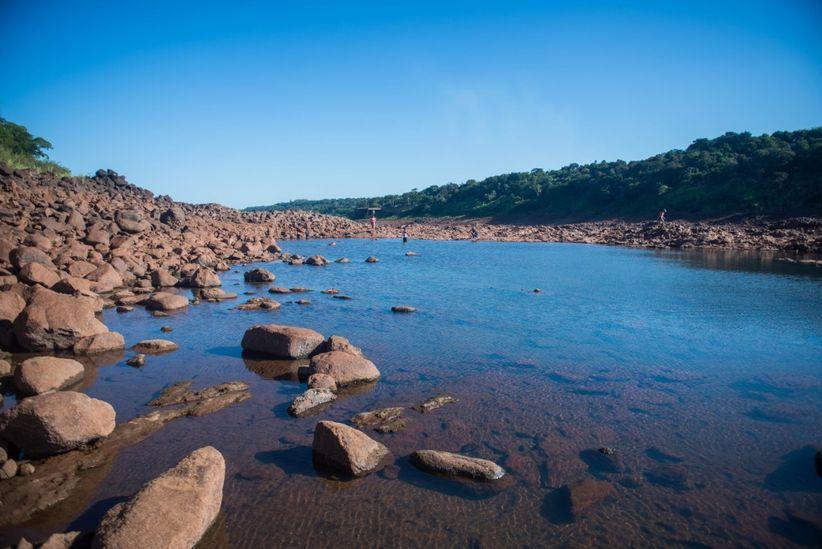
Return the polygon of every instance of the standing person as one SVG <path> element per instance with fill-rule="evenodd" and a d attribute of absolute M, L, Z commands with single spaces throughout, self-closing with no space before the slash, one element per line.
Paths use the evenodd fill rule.
<path fill-rule="evenodd" d="M 667 210 L 663 208 L 664 209 L 659 210 L 658 215 L 659 223 L 662 225 L 666 224 L 665 223 L 665 218 L 667 211 Z"/>
<path fill-rule="evenodd" d="M 408 239 L 408 225 L 404 225 L 403 228 L 402 236 L 402 240 L 404 244 L 407 243 Z"/>
<path fill-rule="evenodd" d="M 474 224 L 471 229 L 471 239 L 476 241 L 479 237 L 478 229 L 476 224 Z"/>
<path fill-rule="evenodd" d="M 372 212 L 372 215 L 370 219 L 372 236 L 372 239 L 376 238 L 376 225 L 377 221 L 375 212 Z"/>

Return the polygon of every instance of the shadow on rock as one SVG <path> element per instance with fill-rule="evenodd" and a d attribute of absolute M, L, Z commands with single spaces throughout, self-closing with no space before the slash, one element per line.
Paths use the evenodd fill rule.
<path fill-rule="evenodd" d="M 822 478 L 817 475 L 815 469 L 815 460 L 816 448 L 810 445 L 790 452 L 781 457 L 783 463 L 774 471 L 765 477 L 764 482 L 765 489 L 775 492 L 792 491 L 814 493 L 822 493 Z"/>

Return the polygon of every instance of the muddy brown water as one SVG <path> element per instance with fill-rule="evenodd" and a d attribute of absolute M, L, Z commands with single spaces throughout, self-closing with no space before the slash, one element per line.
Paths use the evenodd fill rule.
<path fill-rule="evenodd" d="M 82 391 L 112 403 L 121 422 L 147 411 L 145 404 L 169 383 L 192 378 L 196 388 L 238 379 L 251 384 L 252 399 L 211 415 L 174 421 L 141 443 L 124 450 L 75 497 L 27 523 L 0 533 L 0 543 L 13 543 L 22 535 L 39 542 L 52 532 L 73 529 L 92 530 L 105 511 L 199 446 L 213 445 L 226 456 L 227 472 L 221 516 L 201 545 L 209 547 L 391 547 L 636 546 L 819 545 L 822 510 L 822 479 L 814 471 L 814 454 L 822 442 L 822 268 L 773 262 L 768 256 L 723 252 L 660 252 L 581 245 L 436 242 L 342 240 L 333 248 L 325 241 L 288 242 L 288 251 L 351 258 L 352 263 L 317 267 L 270 264 L 278 286 L 308 286 L 311 305 L 294 305 L 295 295 L 272 296 L 284 304 L 278 311 L 235 311 L 232 307 L 253 295 L 268 296 L 267 286 L 243 283 L 244 266 L 223 275 L 224 289 L 240 293 L 238 301 L 192 306 L 188 311 L 157 319 L 140 309 L 124 314 L 106 310 L 105 321 L 131 344 L 143 338 L 164 337 L 179 343 L 180 351 L 148 358 L 140 370 L 124 364 L 132 352 L 90 368 Z M 290 401 L 303 390 L 297 364 L 242 355 L 239 344 L 246 327 L 263 322 L 297 325 L 347 337 L 378 365 L 384 376 L 378 383 L 351 391 L 317 415 L 295 420 L 286 414 Z M 425 414 L 408 409 L 406 430 L 390 434 L 368 433 L 392 450 L 395 462 L 379 473 L 354 481 L 338 481 L 314 470 L 310 448 L 314 424 L 319 418 L 347 422 L 354 414 L 383 406 L 411 406 L 444 391 L 460 400 Z M 425 474 L 411 467 L 407 455 L 419 448 L 445 449 L 498 461 L 509 473 L 501 483 L 469 483 Z M 611 481 L 615 492 L 583 515 L 572 518 L 557 487 L 588 477 Z M 339 300 L 318 291 L 338 287 L 352 300 Z M 603 461 L 598 447 L 614 448 L 617 463 Z M 414 314 L 391 314 L 391 305 L 416 306 Z M 14 393 L 6 392 L 6 407 L 14 405 Z M 368 255 L 377 255 L 379 264 L 363 263 Z M 422 254 L 405 258 L 407 249 Z"/>

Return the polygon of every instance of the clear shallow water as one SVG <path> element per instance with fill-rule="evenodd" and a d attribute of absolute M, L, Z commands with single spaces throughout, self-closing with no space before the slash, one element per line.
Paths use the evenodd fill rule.
<path fill-rule="evenodd" d="M 284 304 L 279 311 L 232 311 L 248 291 L 267 296 L 267 285 L 244 284 L 241 268 L 223 275 L 224 289 L 241 294 L 238 301 L 200 305 L 166 318 L 153 318 L 141 309 L 128 314 L 104 313 L 109 328 L 124 333 L 128 345 L 145 338 L 166 337 L 180 344 L 178 352 L 149 358 L 145 367 L 135 370 L 121 361 L 91 369 L 83 390 L 114 405 L 120 422 L 147 411 L 144 405 L 167 383 L 193 378 L 198 388 L 233 379 L 251 383 L 252 399 L 206 417 L 176 420 L 140 444 L 122 451 L 93 489 L 26 527 L 0 535 L 3 542 L 69 528 L 92 529 L 106 509 L 198 447 L 211 443 L 225 455 L 228 466 L 221 518 L 204 545 L 218 547 L 428 546 L 663 545 L 786 545 L 819 543 L 819 532 L 791 515 L 822 516 L 822 479 L 814 474 L 813 449 L 822 439 L 822 269 L 769 262 L 760 256 L 712 252 L 664 252 L 568 244 L 427 242 L 349 240 L 330 248 L 327 241 L 287 242 L 288 252 L 351 258 L 352 263 L 318 267 L 269 264 L 280 286 L 313 288 L 310 294 L 275 296 Z M 379 366 L 383 380 L 342 398 L 318 416 L 294 420 L 285 413 L 289 402 L 303 390 L 291 365 L 242 357 L 239 343 L 247 326 L 269 322 L 311 327 L 323 333 L 345 335 Z M 450 392 L 461 401 L 424 415 L 409 410 L 409 428 L 396 434 L 368 433 L 392 449 L 397 463 L 380 473 L 352 482 L 334 482 L 317 475 L 311 463 L 310 441 L 317 418 L 346 421 L 355 413 L 383 406 L 412 405 L 440 392 Z M 444 449 L 496 460 L 511 473 L 497 490 L 424 475 L 409 466 L 406 456 L 418 447 Z M 553 489 L 587 476 L 611 480 L 616 492 L 581 519 L 570 522 Z M 604 473 L 591 451 L 602 446 L 614 447 L 624 463 L 624 473 Z M 336 286 L 354 299 L 344 302 L 318 291 Z M 395 315 L 388 310 L 399 303 L 419 308 L 414 315 Z M 372 253 L 381 259 L 376 265 L 361 262 Z M 290 302 L 301 296 L 312 301 L 305 307 Z M 163 324 L 175 327 L 171 335 L 159 332 Z M 421 252 L 421 257 L 404 257 L 406 250 Z"/>

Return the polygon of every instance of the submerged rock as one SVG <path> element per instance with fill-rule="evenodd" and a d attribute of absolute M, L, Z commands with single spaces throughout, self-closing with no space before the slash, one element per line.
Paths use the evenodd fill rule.
<path fill-rule="evenodd" d="M 319 467 L 354 477 L 360 477 L 383 468 L 391 452 L 383 445 L 356 429 L 340 423 L 329 421 L 321 421 L 316 425 L 312 447 L 314 463 Z"/>
<path fill-rule="evenodd" d="M 391 311 L 395 313 L 411 313 L 416 311 L 416 308 L 415 308 L 411 306 L 403 305 L 399 305 L 397 306 L 393 306 L 391 307 Z"/>
<path fill-rule="evenodd" d="M 459 476 L 479 480 L 496 480 L 502 478 L 505 474 L 505 470 L 494 462 L 486 460 L 443 451 L 429 450 L 418 450 L 411 455 L 411 462 L 417 467 L 426 471 L 452 476 Z"/>
<path fill-rule="evenodd" d="M 127 360 L 126 364 L 133 367 L 141 367 L 145 365 L 146 358 L 146 354 L 137 354 Z"/>
<path fill-rule="evenodd" d="M 614 488 L 610 482 L 588 478 L 573 484 L 564 486 L 559 489 L 561 495 L 564 499 L 570 514 L 575 519 L 586 512 L 595 505 L 613 493 Z"/>
<path fill-rule="evenodd" d="M 326 374 L 331 376 L 339 387 L 350 385 L 370 382 L 378 380 L 381 374 L 373 362 L 360 355 L 337 350 L 319 354 L 312 357 L 309 368 L 309 374 Z"/>
<path fill-rule="evenodd" d="M 456 398 L 447 394 L 442 394 L 430 398 L 414 407 L 414 409 L 422 413 L 426 413 L 443 406 L 446 404 L 458 402 Z"/>
<path fill-rule="evenodd" d="M 15 387 L 24 395 L 34 395 L 65 388 L 82 380 L 84 376 L 84 366 L 80 363 L 71 359 L 52 357 L 35 357 L 24 361 L 14 372 L 14 379 Z"/>
<path fill-rule="evenodd" d="M 291 293 L 291 290 L 287 288 L 276 286 L 275 286 L 268 289 L 268 292 L 274 294 L 287 294 Z"/>
<path fill-rule="evenodd" d="M 378 262 L 378 258 L 374 256 L 370 256 L 364 261 L 367 263 L 376 263 Z"/>
<path fill-rule="evenodd" d="M 400 431 L 407 426 L 407 420 L 403 417 L 404 407 L 388 407 L 366 412 L 359 413 L 351 418 L 351 423 L 360 427 L 372 428 L 376 431 L 382 433 L 388 433 Z"/>
<path fill-rule="evenodd" d="M 317 332 L 307 328 L 270 324 L 253 326 L 245 332 L 241 345 L 244 350 L 262 353 L 281 358 L 297 359 L 306 358 L 316 351 L 324 342 L 323 336 Z"/>
<path fill-rule="evenodd" d="M 42 394 L 24 399 L 15 407 L 0 416 L 0 437 L 12 443 L 24 451 L 27 456 L 34 458 L 43 457 L 71 450 L 110 434 L 115 429 L 115 412 L 111 405 L 103 401 L 91 398 L 84 394 L 71 391 L 62 391 Z"/>
<path fill-rule="evenodd" d="M 299 417 L 308 413 L 316 408 L 336 400 L 336 395 L 330 388 L 310 388 L 303 393 L 297 396 L 289 407 L 288 412 L 292 415 Z"/>
<path fill-rule="evenodd" d="M 236 307 L 239 310 L 274 310 L 278 309 L 282 306 L 279 302 L 269 298 L 261 297 L 255 297 Z"/>
<path fill-rule="evenodd" d="M 225 474 L 225 461 L 221 453 L 212 447 L 208 446 L 192 452 L 174 467 L 148 483 L 128 501 L 116 505 L 107 512 L 96 530 L 93 545 L 97 548 L 125 548 L 132 547 L 166 549 L 187 549 L 194 547 L 216 518 L 221 507 Z"/>

